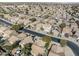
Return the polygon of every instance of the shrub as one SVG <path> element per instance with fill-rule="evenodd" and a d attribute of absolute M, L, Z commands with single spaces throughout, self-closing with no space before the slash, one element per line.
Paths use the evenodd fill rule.
<path fill-rule="evenodd" d="M 75 21 L 79 29 L 79 20 L 78 20 L 76 21 Z"/>
<path fill-rule="evenodd" d="M 41 5 L 39 5 L 39 6 L 41 10 L 42 12 L 43 10 L 43 9 Z"/>
<path fill-rule="evenodd" d="M 44 15 L 44 17 L 46 20 L 49 16 L 50 15 Z"/>
<path fill-rule="evenodd" d="M 28 14 L 28 10 L 29 11 L 26 7 L 25 11 L 27 12 L 24 13 Z"/>
<path fill-rule="evenodd" d="M 4 17 L 3 13 L 2 15 L 0 15 L 1 18 L 5 18 Z"/>
<path fill-rule="evenodd" d="M 33 22 L 36 21 L 36 18 L 30 18 L 32 19 L 28 19 Z"/>
<path fill-rule="evenodd" d="M 39 29 L 44 30 L 44 28 L 42 27 Z"/>

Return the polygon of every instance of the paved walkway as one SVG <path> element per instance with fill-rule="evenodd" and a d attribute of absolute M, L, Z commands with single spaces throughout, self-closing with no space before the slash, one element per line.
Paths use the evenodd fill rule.
<path fill-rule="evenodd" d="M 65 52 L 65 56 L 75 56 L 72 50 L 72 49 L 67 46 L 64 48 Z"/>

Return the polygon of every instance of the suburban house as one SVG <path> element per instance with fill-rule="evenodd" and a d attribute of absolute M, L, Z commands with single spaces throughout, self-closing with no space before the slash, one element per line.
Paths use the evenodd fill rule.
<path fill-rule="evenodd" d="M 12 44 L 19 40 L 19 38 L 13 35 L 8 39 L 8 40 L 10 44 Z"/>
<path fill-rule="evenodd" d="M 26 37 L 28 36 L 24 33 L 21 33 L 16 36 L 22 40 Z"/>
<path fill-rule="evenodd" d="M 32 55 L 36 56 L 41 55 L 43 55 L 45 53 L 45 49 L 34 44 L 33 44 L 31 48 L 33 49 L 31 51 Z"/>
<path fill-rule="evenodd" d="M 3 37 L 8 38 L 14 33 L 14 30 L 9 30 L 9 29 L 5 31 L 4 32 Z"/>
<path fill-rule="evenodd" d="M 25 37 L 24 40 L 23 40 L 18 44 L 22 46 L 20 47 L 24 47 L 24 45 L 29 43 L 33 43 L 32 37 L 31 36 Z"/>
<path fill-rule="evenodd" d="M 7 27 L 2 27 L 1 25 L 0 30 L 0 35 L 2 36 L 5 30 L 7 30 Z"/>

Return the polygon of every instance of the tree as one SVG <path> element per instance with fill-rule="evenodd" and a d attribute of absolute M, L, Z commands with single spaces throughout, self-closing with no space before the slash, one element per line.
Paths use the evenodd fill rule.
<path fill-rule="evenodd" d="M 61 33 L 63 29 L 63 28 L 67 26 L 66 25 L 65 23 L 61 23 L 59 26 L 61 29 Z"/>
<path fill-rule="evenodd" d="M 63 47 L 67 45 L 67 40 L 61 39 L 60 42 L 61 46 Z"/>
<path fill-rule="evenodd" d="M 21 41 L 17 41 L 11 45 L 7 45 L 3 46 L 6 50 L 10 51 L 14 49 L 15 48 L 19 47 L 19 42 Z"/>
<path fill-rule="evenodd" d="M 45 36 L 41 39 L 45 42 L 46 42 L 44 48 L 45 46 L 45 54 L 47 57 L 49 50 L 50 49 L 48 49 L 51 41 L 51 37 L 47 36 Z"/>
<path fill-rule="evenodd" d="M 11 46 L 7 45 L 3 46 L 3 47 L 6 51 L 5 57 L 6 56 L 12 56 L 11 52 L 12 50 L 11 51 Z"/>
<path fill-rule="evenodd" d="M 51 37 L 47 36 L 44 36 L 42 39 L 44 42 L 49 43 L 51 42 Z"/>
<path fill-rule="evenodd" d="M 17 41 L 9 47 L 11 48 L 9 49 L 13 50 L 13 49 L 18 47 L 19 46 L 19 42 L 21 41 Z"/>
<path fill-rule="evenodd" d="M 30 43 L 23 46 L 25 47 L 21 49 L 21 54 L 25 55 L 26 56 L 32 55 L 31 54 L 31 48 L 32 44 Z"/>
<path fill-rule="evenodd" d="M 25 24 L 19 24 L 15 23 L 17 24 L 13 24 L 11 29 L 18 31 L 19 30 L 23 29 L 24 25 Z"/>
<path fill-rule="evenodd" d="M 4 52 L 6 52 L 6 51 L 0 44 L 0 50 Z"/>
<path fill-rule="evenodd" d="M 45 47 L 44 45 L 45 49 L 45 55 L 47 56 L 49 51 L 48 47 L 49 49 L 49 44 L 51 43 L 45 43 Z"/>

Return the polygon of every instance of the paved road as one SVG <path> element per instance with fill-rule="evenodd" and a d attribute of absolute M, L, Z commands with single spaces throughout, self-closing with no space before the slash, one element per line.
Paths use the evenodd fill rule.
<path fill-rule="evenodd" d="M 72 50 L 74 52 L 75 56 L 79 56 L 79 45 L 74 42 L 75 41 L 69 41 L 68 39 L 68 45 Z M 23 32 L 32 34 L 38 36 L 42 36 L 40 37 L 45 36 L 45 34 L 37 32 L 27 29 L 22 29 L 24 30 L 20 30 Z M 9 22 L 4 20 L 5 19 L 0 19 L 0 23 L 1 22 L 9 26 L 13 25 Z M 58 42 L 60 42 L 60 38 L 55 37 L 51 37 L 53 41 Z"/>

